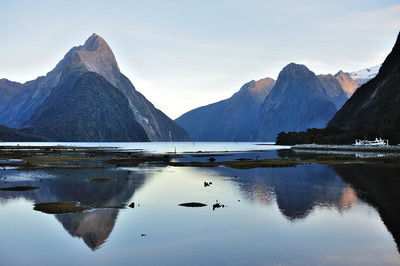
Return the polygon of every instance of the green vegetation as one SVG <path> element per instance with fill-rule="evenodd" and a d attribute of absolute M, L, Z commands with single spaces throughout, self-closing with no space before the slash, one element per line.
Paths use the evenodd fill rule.
<path fill-rule="evenodd" d="M 211 162 L 169 162 L 168 165 L 175 166 L 180 166 L 203 167 L 216 167 L 223 166 L 238 169 L 243 169 L 262 168 L 267 167 L 271 168 L 280 167 L 293 167 L 297 165 L 303 164 L 303 162 L 290 159 L 265 159 L 263 160 L 255 160 L 247 161 L 249 160 L 241 161 L 233 161 Z"/>
<path fill-rule="evenodd" d="M 10 187 L 0 188 L 0 190 L 5 191 L 27 191 L 39 189 L 41 187 L 33 186 L 13 186 L 15 187 Z"/>
<path fill-rule="evenodd" d="M 34 206 L 34 210 L 44 212 L 42 213 L 55 214 L 81 213 L 85 211 L 97 209 L 105 209 L 103 208 L 112 209 L 121 209 L 125 207 L 123 206 L 95 206 L 97 207 L 89 206 L 81 206 L 79 202 L 73 201 L 67 201 L 65 202 L 54 202 L 36 203 Z"/>
<path fill-rule="evenodd" d="M 375 130 L 364 130 L 361 128 L 356 129 L 358 130 L 349 131 L 335 127 L 328 127 L 321 129 L 315 129 L 317 128 L 308 129 L 304 132 L 282 132 L 278 134 L 276 141 L 276 145 L 284 145 L 307 144 L 315 143 L 316 144 L 326 144 L 347 145 L 354 144 L 355 139 L 374 139 L 377 137 L 381 137 L 384 139 L 389 139 L 389 144 L 395 140 L 400 140 L 398 136 L 399 133 L 396 131 L 379 129 Z"/>
<path fill-rule="evenodd" d="M 117 165 L 118 167 L 125 166 L 138 166 L 140 163 L 151 162 L 169 163 L 171 157 L 168 155 L 159 156 L 155 155 L 145 156 L 134 155 L 130 157 L 119 158 L 115 158 L 105 161 L 110 164 Z"/>
<path fill-rule="evenodd" d="M 48 141 L 48 139 L 30 134 L 21 132 L 19 130 L 6 127 L 7 126 L 0 125 L 0 141 L 17 142 L 21 142 L 30 141 L 32 142 L 37 141 L 39 142 L 44 141 Z"/>
<path fill-rule="evenodd" d="M 103 183 L 113 181 L 113 179 L 104 177 L 99 177 L 95 178 L 89 179 L 90 182 L 97 183 Z"/>
<path fill-rule="evenodd" d="M 127 99 L 123 94 L 100 75 L 92 72 L 87 72 L 78 78 L 77 82 L 65 86 L 61 86 L 52 93 L 57 95 L 48 97 L 56 98 L 52 103 L 47 106 L 37 110 L 33 115 L 33 126 L 21 130 L 24 132 L 42 136 L 55 141 L 74 141 L 78 142 L 95 141 L 148 141 L 148 138 L 142 126 L 137 122 Z"/>
<path fill-rule="evenodd" d="M 75 156 L 51 155 L 53 156 L 48 156 L 32 157 L 24 158 L 22 159 L 30 164 L 47 164 L 66 165 L 75 162 L 84 161 L 88 161 L 99 160 L 95 158 L 79 157 Z"/>
<path fill-rule="evenodd" d="M 80 213 L 84 211 L 93 209 L 93 207 L 87 206 L 80 206 L 78 202 L 56 202 L 36 203 L 34 206 L 34 210 L 39 211 L 50 214 L 56 214 L 75 213 Z"/>

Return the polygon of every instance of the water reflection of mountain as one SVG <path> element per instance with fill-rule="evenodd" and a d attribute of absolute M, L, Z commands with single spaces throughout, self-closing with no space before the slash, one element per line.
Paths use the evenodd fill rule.
<path fill-rule="evenodd" d="M 82 205 L 97 206 L 122 206 L 126 205 L 135 192 L 143 185 L 147 174 L 142 172 L 118 171 L 114 169 L 76 169 L 74 170 L 57 170 L 45 172 L 31 172 L 19 173 L 10 171 L 7 185 L 11 186 L 18 185 L 29 185 L 40 186 L 40 189 L 23 193 L 13 192 L 0 193 L 0 197 L 4 199 L 16 197 L 23 197 L 36 203 L 43 202 L 70 201 L 79 201 Z M 56 215 L 57 219 L 71 236 L 82 238 L 85 243 L 94 251 L 104 243 L 111 233 L 113 229 L 119 213 L 119 209 L 105 209 L 86 213 L 72 214 Z M 95 177 L 105 177 L 112 178 L 114 181 L 103 183 L 94 183 L 87 181 Z M 21 174 L 29 175 L 33 175 L 35 178 L 25 178 L 30 181 L 23 182 L 19 181 L 13 182 L 13 176 L 21 176 Z M 42 176 L 51 176 L 51 178 L 40 181 Z"/>
<path fill-rule="evenodd" d="M 392 234 L 398 249 L 400 252 L 400 172 L 400 168 L 379 166 L 363 165 L 343 165 L 341 166 L 334 166 L 334 170 L 342 177 L 344 181 L 350 184 L 357 192 L 357 196 L 377 209 L 380 215 L 382 220 L 388 229 Z"/>
<path fill-rule="evenodd" d="M 353 189 L 346 184 L 336 173 L 331 167 L 322 165 L 305 165 L 301 166 L 286 168 L 261 168 L 248 170 L 222 169 L 218 169 L 223 175 L 232 176 L 237 176 L 236 182 L 246 198 L 263 203 L 271 202 L 275 197 L 279 209 L 286 218 L 292 221 L 303 219 L 317 206 L 332 207 L 336 208 L 341 211 L 351 206 L 357 199 Z"/>
<path fill-rule="evenodd" d="M 111 209 L 107 209 L 109 210 L 104 210 L 87 213 L 74 214 L 64 215 L 56 215 L 57 219 L 63 226 L 68 232 L 71 236 L 81 238 L 83 239 L 87 246 L 94 250 L 98 249 L 107 239 L 111 233 L 114 227 L 117 218 L 120 210 Z"/>

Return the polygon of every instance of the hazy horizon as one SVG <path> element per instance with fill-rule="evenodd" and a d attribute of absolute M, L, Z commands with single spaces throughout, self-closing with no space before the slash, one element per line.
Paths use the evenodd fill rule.
<path fill-rule="evenodd" d="M 0 78 L 21 82 L 32 80 L 52 70 L 55 66 L 72 47 L 80 45 L 94 32 L 104 38 L 114 52 L 122 73 L 128 77 L 139 91 L 157 107 L 173 119 L 194 108 L 230 97 L 246 82 L 267 77 L 276 78 L 283 67 L 292 62 L 305 65 L 316 74 L 334 74 L 340 70 L 347 72 L 354 71 L 381 64 L 392 48 L 400 28 L 400 4 L 396 1 L 372 1 L 367 4 L 362 1 L 346 1 L 324 2 L 304 1 L 300 3 L 293 1 L 283 1 L 276 3 L 254 0 L 224 0 L 218 1 L 172 1 L 164 2 L 120 1 L 111 5 L 106 1 L 87 1 L 83 3 L 76 1 L 56 2 L 0 1 L 0 27 L 2 31 L 2 48 L 0 52 Z"/>

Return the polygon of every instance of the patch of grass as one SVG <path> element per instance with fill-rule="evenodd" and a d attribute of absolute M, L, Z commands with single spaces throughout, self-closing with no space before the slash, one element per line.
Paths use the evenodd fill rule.
<path fill-rule="evenodd" d="M 73 201 L 68 201 L 64 202 L 54 202 L 36 203 L 34 206 L 34 210 L 49 214 L 60 214 L 77 213 L 81 213 L 85 211 L 97 209 L 121 209 L 125 207 L 123 206 L 94 206 L 96 207 L 90 206 L 81 206 L 79 202 Z"/>
<path fill-rule="evenodd" d="M 140 163 L 151 162 L 169 163 L 171 157 L 167 155 L 159 156 L 155 155 L 147 156 L 141 156 L 135 155 L 131 157 L 119 158 L 114 158 L 106 161 L 106 163 L 109 163 L 118 166 L 138 166 Z"/>
<path fill-rule="evenodd" d="M 89 179 L 90 182 L 97 183 L 103 183 L 113 181 L 113 179 L 104 177 L 99 177 L 95 178 Z"/>
<path fill-rule="evenodd" d="M 80 206 L 78 202 L 71 201 L 73 202 L 54 202 L 36 203 L 34 206 L 34 210 L 44 212 L 42 213 L 55 214 L 78 213 L 80 213 L 84 211 L 93 209 L 93 207 L 87 206 Z"/>
<path fill-rule="evenodd" d="M 31 164 L 68 164 L 71 162 L 90 161 L 95 160 L 99 160 L 95 158 L 80 157 L 74 156 L 60 156 L 54 155 L 52 156 L 45 156 L 35 157 L 25 158 L 23 159 Z"/>
<path fill-rule="evenodd" d="M 304 163 L 299 161 L 288 159 L 265 159 L 261 160 L 241 161 L 232 161 L 222 162 L 221 165 L 232 168 L 241 169 L 263 168 L 267 168 L 288 167 L 295 167 L 293 166 L 304 164 Z"/>
<path fill-rule="evenodd" d="M 15 187 L 10 187 L 0 188 L 0 190 L 5 191 L 28 191 L 38 189 L 41 187 L 33 186 L 13 186 Z"/>
<path fill-rule="evenodd" d="M 183 203 L 179 204 L 179 206 L 188 207 L 203 207 L 207 206 L 207 204 L 196 202 L 189 202 L 187 203 Z"/>

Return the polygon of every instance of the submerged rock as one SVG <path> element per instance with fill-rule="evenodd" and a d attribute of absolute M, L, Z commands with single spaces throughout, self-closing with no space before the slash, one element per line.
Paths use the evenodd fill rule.
<path fill-rule="evenodd" d="M 179 206 L 188 207 L 203 207 L 207 206 L 207 204 L 195 202 L 190 202 L 188 203 L 183 203 L 179 204 Z"/>
<path fill-rule="evenodd" d="M 5 191 L 26 191 L 38 189 L 41 187 L 33 186 L 16 186 L 14 187 L 10 187 L 0 188 L 0 190 Z"/>

